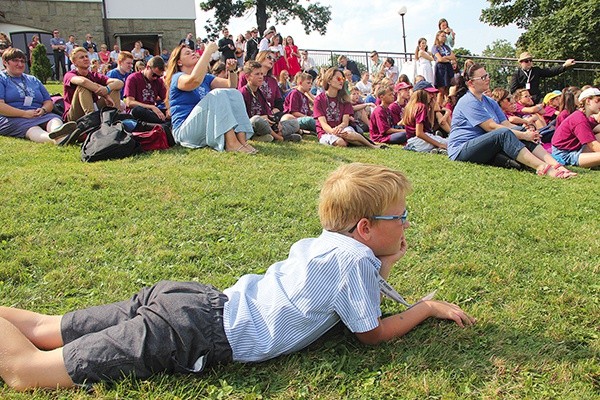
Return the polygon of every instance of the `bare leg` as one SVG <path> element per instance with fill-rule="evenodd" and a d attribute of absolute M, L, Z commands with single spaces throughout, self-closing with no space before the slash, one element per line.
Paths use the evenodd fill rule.
<path fill-rule="evenodd" d="M 235 133 L 233 129 L 226 132 L 224 136 L 225 140 L 225 151 L 232 152 L 252 153 L 252 150 L 250 149 L 242 143 L 241 144 L 238 137 Z"/>
<path fill-rule="evenodd" d="M 48 315 L 37 313 L 31 311 L 8 307 L 4 307 L 0 306 L 0 317 L 6 320 L 16 327 L 33 345 L 42 350 L 52 350 L 63 346 L 61 330 L 61 325 L 62 315 Z"/>
<path fill-rule="evenodd" d="M 518 154 L 516 160 L 536 170 L 537 173 L 541 175 L 547 175 L 551 177 L 565 178 L 569 177 L 558 173 L 558 171 L 550 164 L 543 161 L 524 147 Z"/>
<path fill-rule="evenodd" d="M 74 383 L 69 376 L 65 367 L 61 348 L 49 351 L 40 350 L 14 325 L 4 318 L 0 318 L 0 334 L 3 338 L 0 342 L 0 375 L 6 384 L 16 390 L 26 390 L 38 387 L 49 388 L 63 388 L 72 387 Z"/>
<path fill-rule="evenodd" d="M 375 145 L 368 141 L 365 137 L 358 133 L 354 132 L 346 132 L 345 140 L 350 143 L 357 145 L 366 146 L 366 147 L 375 148 L 379 148 L 379 146 Z"/>
<path fill-rule="evenodd" d="M 258 150 L 249 144 L 246 139 L 246 133 L 244 132 L 239 132 L 235 134 L 237 138 L 241 145 L 251 150 L 251 152 L 257 153 L 259 151 Z"/>

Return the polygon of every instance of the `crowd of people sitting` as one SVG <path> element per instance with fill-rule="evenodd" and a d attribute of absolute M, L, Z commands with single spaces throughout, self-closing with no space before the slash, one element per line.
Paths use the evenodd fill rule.
<path fill-rule="evenodd" d="M 415 74 L 411 79 L 400 71 L 393 58 L 380 59 L 377 50 L 371 53 L 371 71 L 361 71 L 356 62 L 343 55 L 338 58 L 338 65 L 318 67 L 306 50 L 299 50 L 291 36 L 284 38 L 272 27 L 265 30 L 260 39 L 258 29 L 252 29 L 234 39 L 225 28 L 218 42 L 196 39 L 189 33 L 172 52 L 151 56 L 139 40 L 130 51 L 121 51 L 116 44 L 111 53 L 103 43 L 98 51 L 89 34 L 84 45 L 70 48 L 71 37 L 65 42 L 54 31 L 53 49 L 69 56 L 63 79 L 64 112 L 61 117 L 52 114 L 53 104 L 46 89 L 35 77 L 23 73 L 27 58 L 22 50 L 4 46 L 2 60 L 5 71 L 0 73 L 0 134 L 65 145 L 77 141 L 75 121 L 97 109 L 110 105 L 128 113 L 145 128 L 160 123 L 171 136 L 171 143 L 191 148 L 210 147 L 214 149 L 255 154 L 259 151 L 250 144 L 252 140 L 264 142 L 283 141 L 299 142 L 307 135 L 315 135 L 323 145 L 383 148 L 398 144 L 411 151 L 448 154 L 449 159 L 517 168 L 530 167 L 540 174 L 565 179 L 576 175 L 564 165 L 591 167 L 600 165 L 600 91 L 593 87 L 571 87 L 540 94 L 540 79 L 560 74 L 575 64 L 574 59 L 554 68 L 533 67 L 533 56 L 523 52 L 509 88 L 490 88 L 490 77 L 483 66 L 468 59 L 461 70 L 453 50 L 456 34 L 442 18 L 430 52 L 426 39 L 419 38 L 415 52 Z"/>

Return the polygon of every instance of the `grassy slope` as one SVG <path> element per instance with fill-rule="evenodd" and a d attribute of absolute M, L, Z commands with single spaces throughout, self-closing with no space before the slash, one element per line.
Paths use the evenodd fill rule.
<path fill-rule="evenodd" d="M 580 176 L 569 181 L 556 181 L 526 173 L 452 162 L 441 156 L 410 153 L 397 148 L 384 151 L 327 148 L 312 141 L 299 144 L 257 144 L 262 153 L 255 157 L 210 151 L 177 149 L 123 160 L 89 164 L 81 163 L 77 147 L 59 148 L 0 137 L 0 304 L 59 314 L 71 309 L 124 299 L 141 287 L 161 279 L 196 280 L 224 288 L 244 273 L 261 273 L 272 263 L 285 257 L 292 242 L 321 233 L 316 211 L 319 183 L 339 164 L 355 161 L 379 163 L 404 170 L 415 186 L 408 200 L 412 227 L 408 233 L 409 253 L 393 269 L 390 282 L 410 300 L 438 288 L 438 297 L 458 303 L 479 320 L 477 326 L 463 330 L 446 322 L 428 321 L 402 339 L 374 348 L 364 348 L 347 332 L 337 332 L 300 353 L 257 365 L 233 365 L 208 371 L 202 378 L 158 376 L 148 381 L 127 380 L 116 385 L 99 385 L 90 397 L 107 398 L 380 398 L 596 398 L 600 393 L 599 349 L 600 231 L 597 208 L 600 172 L 579 170 Z M 37 392 L 33 398 L 88 398 L 79 391 Z M 31 394 L 20 395 L 0 386 L 1 398 L 31 398 Z M 384 313 L 399 312 L 402 308 L 387 299 L 383 304 Z"/>

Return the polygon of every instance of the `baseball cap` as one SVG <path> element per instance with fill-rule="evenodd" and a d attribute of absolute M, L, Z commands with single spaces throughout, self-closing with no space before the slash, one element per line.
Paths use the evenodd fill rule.
<path fill-rule="evenodd" d="M 581 93 L 578 99 L 579 101 L 580 102 L 581 102 L 587 98 L 590 97 L 596 96 L 600 96 L 600 90 L 596 88 L 588 88 Z"/>
<path fill-rule="evenodd" d="M 552 99 L 557 97 L 561 95 L 562 94 L 559 90 L 555 90 L 551 92 L 546 94 L 543 99 L 543 104 L 548 104 Z"/>
<path fill-rule="evenodd" d="M 394 87 L 394 91 L 397 92 L 403 89 L 412 88 L 413 86 L 405 82 L 398 82 Z"/>
<path fill-rule="evenodd" d="M 416 83 L 413 87 L 414 91 L 420 90 L 424 90 L 430 93 L 437 93 L 438 91 L 431 83 L 423 80 Z"/>

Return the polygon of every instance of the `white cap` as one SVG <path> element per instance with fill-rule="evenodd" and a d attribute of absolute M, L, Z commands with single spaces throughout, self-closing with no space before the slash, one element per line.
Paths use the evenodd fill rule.
<path fill-rule="evenodd" d="M 578 98 L 579 102 L 581 102 L 587 98 L 589 97 L 596 96 L 600 96 L 600 90 L 594 87 L 593 88 L 589 88 L 583 91 Z"/>

